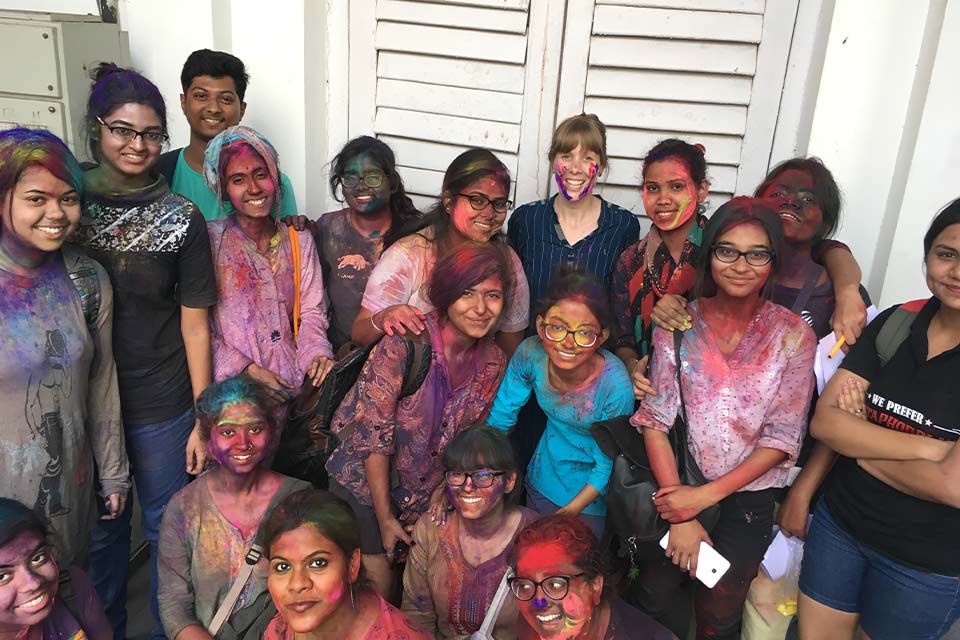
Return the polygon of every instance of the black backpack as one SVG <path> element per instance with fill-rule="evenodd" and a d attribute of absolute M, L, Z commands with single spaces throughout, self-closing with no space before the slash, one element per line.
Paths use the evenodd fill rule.
<path fill-rule="evenodd" d="M 325 467 L 327 461 L 341 441 L 330 429 L 332 417 L 348 392 L 356 383 L 361 371 L 376 343 L 353 350 L 335 364 L 319 388 L 312 385 L 309 379 L 305 380 L 300 392 L 289 404 L 273 468 L 280 473 L 310 482 L 317 488 L 327 489 L 328 477 Z M 430 368 L 432 349 L 429 343 L 405 340 L 407 351 L 403 381 L 399 400 L 414 394 L 422 385 Z"/>

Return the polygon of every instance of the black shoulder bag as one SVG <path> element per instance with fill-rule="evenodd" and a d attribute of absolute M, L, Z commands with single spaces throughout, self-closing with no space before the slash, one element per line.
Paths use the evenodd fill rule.
<path fill-rule="evenodd" d="M 653 495 L 659 488 L 647 455 L 642 434 L 630 424 L 628 415 L 596 423 L 591 426 L 591 432 L 603 452 L 615 462 L 606 490 L 607 524 L 622 542 L 638 543 L 659 540 L 669 529 L 669 523 L 661 518 L 653 502 Z M 687 446 L 687 422 L 682 384 L 680 350 L 683 333 L 674 330 L 675 359 L 680 400 L 680 411 L 668 436 L 676 459 L 681 484 L 699 487 L 707 482 Z M 708 532 L 714 526 L 719 516 L 719 505 L 714 505 L 697 514 L 697 519 Z"/>

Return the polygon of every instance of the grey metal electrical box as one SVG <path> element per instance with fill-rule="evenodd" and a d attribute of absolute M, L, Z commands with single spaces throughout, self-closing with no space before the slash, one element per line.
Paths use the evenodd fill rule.
<path fill-rule="evenodd" d="M 90 72 L 98 63 L 108 61 L 124 66 L 129 65 L 129 48 L 126 34 L 115 24 L 103 23 L 99 16 L 19 11 L 0 11 L 0 129 L 22 126 L 47 129 L 61 137 L 80 159 L 89 159 L 82 130 L 83 116 L 91 84 Z"/>

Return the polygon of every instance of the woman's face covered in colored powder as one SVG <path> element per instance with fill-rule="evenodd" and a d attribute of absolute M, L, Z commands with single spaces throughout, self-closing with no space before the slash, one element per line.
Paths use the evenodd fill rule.
<path fill-rule="evenodd" d="M 604 167 L 600 163 L 600 156 L 597 152 L 589 150 L 578 144 L 575 148 L 567 152 L 557 154 L 553 159 L 554 178 L 561 193 L 567 201 L 577 201 L 587 197 L 591 193 L 598 175 L 602 172 Z"/>
<path fill-rule="evenodd" d="M 502 313 L 504 306 L 504 294 L 502 280 L 498 275 L 493 275 L 474 285 L 465 290 L 457 301 L 447 309 L 447 320 L 462 334 L 470 338 L 479 339 L 485 336 L 494 328 Z"/>
<path fill-rule="evenodd" d="M 24 531 L 0 548 L 0 632 L 11 631 L 38 624 L 50 614 L 57 591 L 58 566 L 51 554 L 51 549 L 38 531 Z"/>
<path fill-rule="evenodd" d="M 645 169 L 642 188 L 644 207 L 647 216 L 656 227 L 662 231 L 671 231 L 684 225 L 695 213 L 699 204 L 706 198 L 707 190 L 706 181 L 700 185 L 695 184 L 686 165 L 677 158 L 670 157 L 650 163 Z"/>
<path fill-rule="evenodd" d="M 608 336 L 609 332 L 601 326 L 596 317 L 584 303 L 574 299 L 563 299 L 548 309 L 544 316 L 538 316 L 538 332 L 545 352 L 555 370 L 572 371 L 589 362 Z"/>
<path fill-rule="evenodd" d="M 347 557 L 336 543 L 324 536 L 317 527 L 311 524 L 305 524 L 278 536 L 270 546 L 269 559 L 268 589 L 279 613 L 295 633 L 303 634 L 315 631 L 336 612 L 340 606 L 351 607 L 350 594 L 351 584 L 355 583 L 359 575 L 360 561 L 359 548 Z"/>
<path fill-rule="evenodd" d="M 520 613 L 541 639 L 578 639 L 587 630 L 601 602 L 603 578 L 599 576 L 591 580 L 581 575 L 582 570 L 574 564 L 569 552 L 558 542 L 545 542 L 533 545 L 523 551 L 517 561 L 517 577 L 539 582 L 558 576 L 569 578 L 569 589 L 563 598 L 555 600 L 544 593 L 542 586 L 537 588 L 532 600 L 518 601 Z"/>
<path fill-rule="evenodd" d="M 2 241 L 5 245 L 11 243 L 19 246 L 12 250 L 17 254 L 26 251 L 38 251 L 49 252 L 58 250 L 69 235 L 77 228 L 81 215 L 80 198 L 76 190 L 70 185 L 56 177 L 45 168 L 38 166 L 31 166 L 22 173 L 17 183 L 2 203 Z"/>
<path fill-rule="evenodd" d="M 369 154 L 362 153 L 351 160 L 346 166 L 341 180 L 343 193 L 347 206 L 356 213 L 362 215 L 371 215 L 379 212 L 389 205 L 389 201 L 391 194 L 391 186 L 389 178 L 384 171 Z M 369 186 L 368 182 L 378 186 Z"/>
<path fill-rule="evenodd" d="M 226 184 L 226 192 L 237 214 L 253 218 L 261 218 L 269 216 L 273 209 L 276 198 L 277 187 L 270 176 L 266 163 L 260 155 L 248 147 L 229 159 L 225 172 Z"/>
<path fill-rule="evenodd" d="M 208 445 L 209 454 L 222 466 L 232 474 L 243 475 L 251 472 L 263 462 L 268 452 L 271 438 L 271 428 L 264 413 L 257 405 L 247 402 L 239 402 L 226 405 L 221 412 L 217 422 L 211 430 Z"/>
<path fill-rule="evenodd" d="M 760 197 L 770 200 L 777 209 L 783 229 L 784 238 L 787 242 L 795 244 L 806 244 L 811 242 L 823 223 L 823 211 L 814 190 L 813 178 L 807 172 L 794 169 L 789 169 L 779 174 L 763 192 Z"/>

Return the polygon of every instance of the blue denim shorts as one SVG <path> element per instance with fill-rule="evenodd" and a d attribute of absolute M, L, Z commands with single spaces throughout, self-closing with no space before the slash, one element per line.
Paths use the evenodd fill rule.
<path fill-rule="evenodd" d="M 822 500 L 816 508 L 813 521 L 805 543 L 799 586 L 804 595 L 832 609 L 860 613 L 860 625 L 871 640 L 915 640 L 940 638 L 960 616 L 960 577 L 932 574 L 908 567 L 864 546 L 842 525 L 833 518 Z"/>

